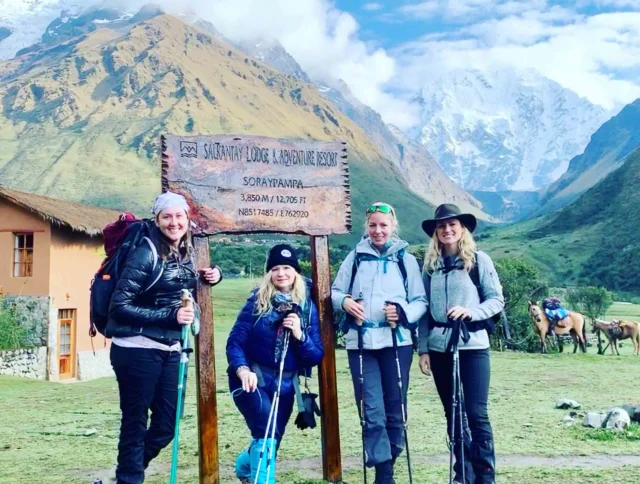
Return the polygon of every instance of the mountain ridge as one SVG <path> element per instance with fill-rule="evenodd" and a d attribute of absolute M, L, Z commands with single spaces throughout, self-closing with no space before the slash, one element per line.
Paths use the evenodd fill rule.
<path fill-rule="evenodd" d="M 566 206 L 624 164 L 625 160 L 640 144 L 640 98 L 624 107 L 620 112 L 601 126 L 592 136 L 583 153 L 578 155 L 571 160 L 567 172 L 547 189 L 543 197 L 538 213 L 549 213 L 556 209 Z"/>
<path fill-rule="evenodd" d="M 469 69 L 454 70 L 423 88 L 414 99 L 422 113 L 421 129 L 417 136 L 438 161 L 448 175 L 464 189 L 488 191 L 513 190 L 536 190 L 556 179 L 566 170 L 569 160 L 582 151 L 587 144 L 590 136 L 609 116 L 604 110 L 556 83 L 533 72 L 501 68 L 485 72 Z"/>
<path fill-rule="evenodd" d="M 9 186 L 61 198 L 117 208 L 147 207 L 160 186 L 158 146 L 160 133 L 174 134 L 241 133 L 284 138 L 325 140 L 340 139 L 347 141 L 352 172 L 352 200 L 355 213 L 364 213 L 367 204 L 378 199 L 382 193 L 408 217 L 423 217 L 432 214 L 434 208 L 406 189 L 402 175 L 358 126 L 322 97 L 315 88 L 283 74 L 170 15 L 161 15 L 120 30 L 100 29 L 0 64 L 0 95 L 3 111 L 0 121 L 0 149 L 4 154 L 0 161 L 0 179 Z M 422 238 L 420 231 L 411 229 L 408 238 Z"/>

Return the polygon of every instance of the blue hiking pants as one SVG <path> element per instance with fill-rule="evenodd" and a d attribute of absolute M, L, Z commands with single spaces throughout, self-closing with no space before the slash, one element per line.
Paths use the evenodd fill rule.
<path fill-rule="evenodd" d="M 251 433 L 252 439 L 264 439 L 271 406 L 277 387 L 278 373 L 263 370 L 264 385 L 253 392 L 243 392 L 240 379 L 234 374 L 229 374 L 229 386 L 235 404 L 243 416 Z M 295 398 L 295 391 L 293 380 L 290 376 L 282 379 L 281 392 L 276 425 L 275 439 L 280 442 L 293 409 Z"/>

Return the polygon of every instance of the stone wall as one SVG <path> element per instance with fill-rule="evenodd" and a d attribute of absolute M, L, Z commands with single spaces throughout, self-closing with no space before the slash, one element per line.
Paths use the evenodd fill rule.
<path fill-rule="evenodd" d="M 47 347 L 39 347 L 37 348 L 0 351 L 0 375 L 7 375 L 32 378 L 36 379 L 45 380 L 47 375 Z"/>
<path fill-rule="evenodd" d="M 77 369 L 78 373 L 77 376 L 78 380 L 88 380 L 105 377 L 112 376 L 114 375 L 110 362 L 110 348 L 95 351 L 95 356 L 93 351 L 79 351 L 77 354 L 77 360 L 78 364 Z"/>

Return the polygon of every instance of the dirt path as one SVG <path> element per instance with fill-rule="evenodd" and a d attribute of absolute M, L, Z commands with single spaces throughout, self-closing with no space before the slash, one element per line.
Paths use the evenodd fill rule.
<path fill-rule="evenodd" d="M 585 468 L 603 468 L 618 467 L 626 465 L 640 466 L 640 455 L 611 455 L 597 454 L 589 456 L 576 456 L 572 455 L 548 457 L 533 455 L 524 455 L 514 454 L 497 457 L 497 467 L 510 467 Z M 315 458 L 296 460 L 286 460 L 278 461 L 278 472 L 295 470 L 310 478 L 318 478 L 322 473 L 322 465 L 320 457 Z M 424 465 L 447 465 L 450 457 L 446 454 L 433 456 L 415 456 L 411 459 L 413 464 Z M 75 474 L 88 480 L 101 478 L 105 484 L 109 483 L 108 477 L 111 470 L 100 469 L 102 470 L 84 471 Z M 343 471 L 359 468 L 362 462 L 360 457 L 347 457 L 342 459 Z M 147 475 L 168 474 L 170 469 L 169 464 L 163 463 L 161 464 L 152 464 L 147 471 Z M 229 465 L 221 465 L 220 470 L 221 478 L 226 482 L 233 477 L 234 469 Z"/>
<path fill-rule="evenodd" d="M 497 467 L 542 467 L 599 468 L 617 467 L 627 465 L 640 466 L 640 455 L 605 455 L 599 454 L 588 456 L 561 456 L 547 457 L 535 455 L 515 455 L 497 456 Z M 278 461 L 278 470 L 297 470 L 309 477 L 316 477 L 322 474 L 322 466 L 320 458 L 293 460 Z M 432 456 L 412 456 L 412 463 L 420 465 L 449 465 L 449 454 Z M 347 457 L 342 459 L 343 471 L 361 467 L 362 461 L 360 457 Z"/>

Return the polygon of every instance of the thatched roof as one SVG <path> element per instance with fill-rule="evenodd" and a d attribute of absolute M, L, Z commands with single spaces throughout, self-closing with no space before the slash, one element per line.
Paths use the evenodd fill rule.
<path fill-rule="evenodd" d="M 103 227 L 117 220 L 120 212 L 52 198 L 0 187 L 0 199 L 4 199 L 37 215 L 51 223 L 93 236 L 101 235 Z"/>

